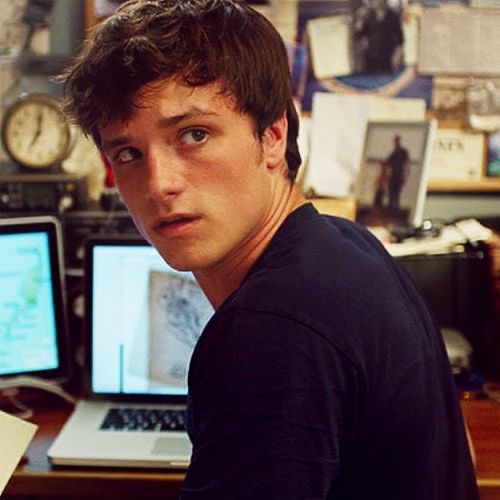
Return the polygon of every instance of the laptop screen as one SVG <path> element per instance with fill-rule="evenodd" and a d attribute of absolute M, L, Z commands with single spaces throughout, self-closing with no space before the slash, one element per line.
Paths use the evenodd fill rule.
<path fill-rule="evenodd" d="M 178 272 L 166 264 L 157 251 L 143 240 L 125 237 L 102 239 L 89 239 L 86 244 L 86 314 L 90 377 L 90 389 L 93 394 L 114 395 L 162 395 L 183 396 L 187 395 L 187 371 L 192 351 L 198 338 L 213 310 L 191 273 Z"/>
<path fill-rule="evenodd" d="M 50 217 L 21 217 L 0 220 L 0 379 L 29 375 L 56 381 L 60 381 L 67 377 L 68 360 L 63 282 L 63 269 L 60 225 L 57 219 Z"/>

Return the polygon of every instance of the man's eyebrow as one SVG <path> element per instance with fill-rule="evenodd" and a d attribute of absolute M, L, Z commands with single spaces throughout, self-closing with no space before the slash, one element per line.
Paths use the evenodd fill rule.
<path fill-rule="evenodd" d="M 101 147 L 102 151 L 110 150 L 117 147 L 128 143 L 130 140 L 128 136 L 123 136 L 107 141 L 103 141 Z"/>
<path fill-rule="evenodd" d="M 217 115 L 218 114 L 214 111 L 205 110 L 200 108 L 194 107 L 193 109 L 185 113 L 180 114 L 162 118 L 158 119 L 158 125 L 162 128 L 164 128 L 177 125 L 183 121 L 195 118 L 197 118 Z"/>
<path fill-rule="evenodd" d="M 167 117 L 163 117 L 158 120 L 158 126 L 161 128 L 166 128 L 174 126 L 186 120 L 205 117 L 216 116 L 217 112 L 194 107 L 193 109 L 187 112 Z M 130 142 L 130 136 L 125 135 L 107 141 L 103 141 L 102 146 L 102 150 L 109 150 L 126 144 Z"/>

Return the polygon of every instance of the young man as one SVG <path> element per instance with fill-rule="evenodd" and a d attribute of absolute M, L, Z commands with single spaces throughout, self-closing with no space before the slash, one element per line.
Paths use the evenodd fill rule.
<path fill-rule="evenodd" d="M 188 430 L 194 449 L 182 491 L 183 498 L 477 498 L 474 475 L 457 399 L 441 336 L 413 284 L 367 231 L 346 220 L 321 216 L 304 200 L 294 180 L 300 161 L 296 142 L 298 123 L 291 96 L 286 52 L 278 33 L 266 19 L 238 0 L 136 0 L 125 4 L 94 32 L 82 54 L 66 75 L 67 107 L 81 127 L 95 139 L 139 230 L 176 269 L 192 271 L 216 310 L 195 348 L 189 371 Z"/>

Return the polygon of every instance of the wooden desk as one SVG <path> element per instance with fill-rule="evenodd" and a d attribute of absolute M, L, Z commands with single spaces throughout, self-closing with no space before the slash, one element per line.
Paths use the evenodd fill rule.
<path fill-rule="evenodd" d="M 31 421 L 40 426 L 26 453 L 26 458 L 18 467 L 2 495 L 2 500 L 34 498 L 47 500 L 68 499 L 72 500 L 89 498 L 98 499 L 128 499 L 132 498 L 169 500 L 178 498 L 179 490 L 184 475 L 181 471 L 175 472 L 147 469 L 77 468 L 52 466 L 47 457 L 47 450 L 71 411 L 70 407 L 62 403 L 51 401 L 51 408 L 40 408 L 36 405 L 32 405 L 37 411 Z"/>
<path fill-rule="evenodd" d="M 183 478 L 182 472 L 177 472 L 129 469 L 89 468 L 64 468 L 51 466 L 46 455 L 47 449 L 70 412 L 70 408 L 57 402 L 50 408 L 39 409 L 32 420 L 40 426 L 34 439 L 27 452 L 27 459 L 17 468 L 4 493 L 3 500 L 32 497 L 55 500 L 65 498 L 71 499 L 98 498 L 132 498 L 151 499 L 156 498 L 169 499 L 177 498 L 180 485 Z M 482 500 L 500 500 L 500 404 L 491 400 L 462 400 L 462 408 L 467 421 L 477 456 L 477 474 Z"/>
<path fill-rule="evenodd" d="M 479 488 L 482 500 L 487 500 L 500 499 L 500 403 L 484 399 L 479 399 L 475 400 L 463 400 L 461 404 L 465 419 L 467 422 L 473 443 L 476 455 L 476 470 Z"/>

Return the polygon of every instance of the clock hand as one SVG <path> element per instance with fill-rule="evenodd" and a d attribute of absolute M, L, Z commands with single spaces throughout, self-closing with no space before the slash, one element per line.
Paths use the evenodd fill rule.
<path fill-rule="evenodd" d="M 43 115 L 42 110 L 40 109 L 37 116 L 37 126 L 36 131 L 31 141 L 30 146 L 31 147 L 33 146 L 40 136 L 42 127 Z"/>

